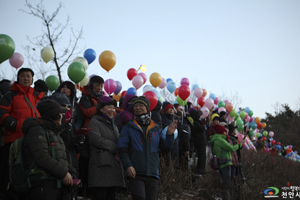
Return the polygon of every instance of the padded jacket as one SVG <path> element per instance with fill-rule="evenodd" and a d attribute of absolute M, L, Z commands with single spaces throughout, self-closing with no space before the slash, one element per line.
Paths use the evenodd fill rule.
<path fill-rule="evenodd" d="M 81 112 L 84 119 L 84 128 L 87 128 L 92 117 L 96 114 L 96 110 L 97 100 L 89 91 L 89 86 L 85 86 L 83 89 L 82 94 L 82 96 L 79 103 L 79 107 Z"/>

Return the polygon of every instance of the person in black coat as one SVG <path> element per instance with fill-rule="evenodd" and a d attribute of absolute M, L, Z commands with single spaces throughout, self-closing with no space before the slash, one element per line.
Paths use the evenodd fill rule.
<path fill-rule="evenodd" d="M 197 168 L 196 166 L 195 173 L 198 174 L 203 174 L 205 173 L 206 157 L 206 151 L 207 139 L 205 131 L 205 127 L 200 120 L 200 116 L 202 115 L 201 111 L 197 111 L 197 110 L 193 108 L 189 110 L 190 116 L 193 120 L 193 125 L 195 126 L 191 126 L 191 131 L 192 141 L 194 142 L 194 146 L 198 157 Z"/>
<path fill-rule="evenodd" d="M 161 107 L 162 105 L 160 101 L 158 101 L 156 106 L 155 107 L 151 112 L 151 119 L 161 127 L 162 127 L 162 116 L 160 114 Z"/>

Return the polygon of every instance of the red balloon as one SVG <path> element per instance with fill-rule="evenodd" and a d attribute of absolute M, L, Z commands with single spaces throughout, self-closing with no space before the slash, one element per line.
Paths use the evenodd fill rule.
<path fill-rule="evenodd" d="M 263 136 L 263 141 L 266 141 L 266 137 Z"/>
<path fill-rule="evenodd" d="M 277 142 L 277 145 L 281 145 L 281 143 L 279 142 Z"/>
<path fill-rule="evenodd" d="M 121 97 L 122 97 L 126 96 L 127 92 L 128 91 L 124 91 L 121 93 Z"/>
<path fill-rule="evenodd" d="M 204 97 L 201 97 L 197 99 L 197 102 L 200 107 L 203 107 L 205 103 Z"/>
<path fill-rule="evenodd" d="M 147 98 L 150 102 L 150 111 L 152 111 L 155 107 L 157 105 L 158 101 L 157 94 L 156 96 L 155 92 L 151 91 L 148 91 L 144 93 L 143 96 Z"/>
<path fill-rule="evenodd" d="M 132 80 L 134 76 L 136 76 L 138 74 L 136 69 L 132 68 L 130 68 L 127 72 L 127 76 L 129 80 Z"/>
<path fill-rule="evenodd" d="M 183 101 L 187 99 L 190 95 L 190 88 L 186 85 L 181 85 L 178 89 L 178 95 Z"/>
<path fill-rule="evenodd" d="M 259 129 L 261 127 L 261 123 L 259 122 L 257 125 L 257 129 Z"/>
<path fill-rule="evenodd" d="M 276 142 L 277 141 L 273 140 L 271 141 L 272 145 L 275 145 Z"/>

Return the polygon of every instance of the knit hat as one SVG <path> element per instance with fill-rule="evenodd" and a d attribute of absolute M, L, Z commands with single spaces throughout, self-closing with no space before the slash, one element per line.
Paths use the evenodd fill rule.
<path fill-rule="evenodd" d="M 45 82 L 45 81 L 38 79 L 40 80 L 35 81 L 34 84 L 34 90 L 36 90 L 38 92 L 48 92 L 48 88 Z"/>
<path fill-rule="evenodd" d="M 228 124 L 225 122 L 220 122 L 219 125 L 224 126 L 226 128 L 228 128 Z"/>
<path fill-rule="evenodd" d="M 29 68 L 22 68 L 18 71 L 17 76 L 17 81 L 19 84 L 19 75 L 23 72 L 29 72 L 33 75 L 31 76 L 34 77 L 34 73 L 33 70 L 32 70 Z"/>
<path fill-rule="evenodd" d="M 227 131 L 225 127 L 221 125 L 217 124 L 213 126 L 213 128 L 215 131 L 215 133 L 221 134 L 225 134 L 223 133 Z"/>
<path fill-rule="evenodd" d="M 117 107 L 117 103 L 116 100 L 111 98 L 107 96 L 103 96 L 102 98 L 98 100 L 97 105 L 97 110 L 101 109 L 102 108 L 107 105 L 115 105 L 113 106 Z"/>
<path fill-rule="evenodd" d="M 232 134 L 237 127 L 238 129 L 238 126 L 235 126 L 231 124 L 228 125 L 229 130 L 229 134 Z"/>
<path fill-rule="evenodd" d="M 163 113 L 165 113 L 169 108 L 173 108 L 174 109 L 173 105 L 169 102 L 164 102 L 163 105 L 162 110 L 163 108 Z"/>
<path fill-rule="evenodd" d="M 138 97 L 134 102 L 134 106 L 136 103 L 141 103 L 145 105 L 147 109 L 147 112 L 149 112 L 150 106 L 150 102 L 146 97 L 142 96 Z"/>
<path fill-rule="evenodd" d="M 211 115 L 211 121 L 214 121 L 215 119 L 220 120 L 219 117 L 219 115 L 215 113 Z"/>
<path fill-rule="evenodd" d="M 49 118 L 56 114 L 65 113 L 69 110 L 66 108 L 62 108 L 60 104 L 53 100 L 50 99 L 46 99 L 39 102 L 37 108 L 42 118 Z"/>
<path fill-rule="evenodd" d="M 70 101 L 69 100 L 66 96 L 65 94 L 61 93 L 56 93 L 52 95 L 51 98 L 53 100 L 57 102 L 61 105 L 63 106 L 67 106 L 70 105 Z"/>

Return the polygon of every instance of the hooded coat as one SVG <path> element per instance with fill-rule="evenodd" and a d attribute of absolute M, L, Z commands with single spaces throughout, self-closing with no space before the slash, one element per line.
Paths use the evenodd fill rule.
<path fill-rule="evenodd" d="M 132 98 L 137 98 L 137 96 L 135 95 L 127 95 L 124 97 L 123 106 L 123 111 L 120 112 L 120 124 L 121 130 L 122 128 L 127 122 L 133 120 L 134 118 L 133 111 L 132 109 L 134 108 L 129 107 L 128 104 Z"/>

